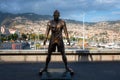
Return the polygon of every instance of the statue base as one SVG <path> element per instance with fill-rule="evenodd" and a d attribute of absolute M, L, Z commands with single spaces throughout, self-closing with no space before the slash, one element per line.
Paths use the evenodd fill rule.
<path fill-rule="evenodd" d="M 72 80 L 72 77 L 70 72 L 66 72 L 66 70 L 64 69 L 48 69 L 48 71 L 47 72 L 43 72 L 41 76 L 41 80 Z"/>

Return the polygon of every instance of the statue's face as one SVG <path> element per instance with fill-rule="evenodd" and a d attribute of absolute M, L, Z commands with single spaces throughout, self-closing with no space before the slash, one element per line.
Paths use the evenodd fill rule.
<path fill-rule="evenodd" d="M 56 13 L 52 16 L 54 16 L 54 20 L 59 20 L 59 15 L 60 17 L 59 13 Z"/>

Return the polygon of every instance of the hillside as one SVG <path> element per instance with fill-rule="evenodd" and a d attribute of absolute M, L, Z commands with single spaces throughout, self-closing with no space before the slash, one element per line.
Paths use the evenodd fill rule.
<path fill-rule="evenodd" d="M 17 17 L 21 17 L 21 19 L 23 19 L 30 20 L 34 22 L 34 21 L 47 20 L 51 19 L 52 17 L 48 15 L 40 15 L 32 13 L 28 13 L 18 14 L 4 13 L 0 12 L 0 24 L 2 25 L 6 25 L 8 28 L 12 23 L 13 21 L 14 23 L 14 19 Z"/>
<path fill-rule="evenodd" d="M 1 25 L 5 25 L 6 28 L 14 28 L 22 33 L 30 34 L 33 33 L 37 34 L 39 33 L 44 34 L 46 29 L 46 25 L 48 21 L 52 19 L 52 16 L 48 15 L 40 15 L 32 13 L 15 14 L 8 13 L 4 13 L 0 12 L 0 23 Z M 87 22 L 85 22 L 85 38 L 89 38 L 91 40 L 94 38 L 96 41 L 105 39 L 106 41 L 111 40 L 109 41 L 116 40 L 120 40 L 120 20 L 116 21 L 106 21 L 93 23 Z M 78 37 L 82 37 L 83 35 L 83 26 L 82 21 L 78 21 L 65 19 L 67 25 L 68 31 L 70 36 Z"/>

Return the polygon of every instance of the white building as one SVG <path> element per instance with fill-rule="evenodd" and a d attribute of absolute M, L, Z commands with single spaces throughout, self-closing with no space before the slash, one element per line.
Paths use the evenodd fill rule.
<path fill-rule="evenodd" d="M 0 31 L 1 29 L 1 34 L 6 34 L 7 35 L 16 33 L 17 30 L 15 29 L 10 28 L 10 29 L 5 27 L 5 25 L 1 26 L 1 27 Z"/>

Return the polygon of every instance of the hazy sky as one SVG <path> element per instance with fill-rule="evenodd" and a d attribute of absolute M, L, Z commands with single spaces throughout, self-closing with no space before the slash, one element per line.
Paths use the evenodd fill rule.
<path fill-rule="evenodd" d="M 85 17 L 85 21 L 90 22 L 98 21 L 109 20 L 120 20 L 120 0 L 0 0 L 0 11 L 4 12 L 17 13 L 26 13 L 31 12 L 44 15 L 52 15 L 54 10 L 56 9 L 60 11 L 61 15 L 61 18 L 77 20 L 82 21 L 83 17 L 83 13 Z"/>

